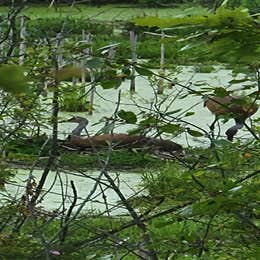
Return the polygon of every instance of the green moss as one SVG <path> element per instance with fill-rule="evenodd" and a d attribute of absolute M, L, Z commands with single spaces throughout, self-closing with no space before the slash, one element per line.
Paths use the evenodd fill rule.
<path fill-rule="evenodd" d="M 150 16 L 159 16 L 163 17 L 176 16 L 182 13 L 185 15 L 189 15 L 208 14 L 208 9 L 198 6 L 191 7 L 187 5 L 180 5 L 180 7 L 158 8 L 147 8 L 135 6 L 127 7 L 122 7 L 118 5 L 111 5 L 111 4 L 98 7 L 86 5 L 78 5 L 78 4 L 73 7 L 69 6 L 70 5 L 60 6 L 57 10 L 54 8 L 48 8 L 48 5 L 35 5 L 31 4 L 24 10 L 24 14 L 28 16 L 32 20 L 40 18 L 66 18 L 64 17 L 82 18 L 86 19 L 90 18 L 103 21 L 113 21 L 117 20 L 122 21 L 130 20 L 135 17 Z M 7 8 L 2 6 L 0 8 L 0 12 L 7 12 Z"/>
<path fill-rule="evenodd" d="M 92 168 L 99 167 L 99 160 L 107 160 L 107 157 L 109 157 L 109 167 L 114 168 L 129 168 L 133 169 L 155 167 L 162 167 L 165 163 L 163 160 L 156 158 L 149 154 L 142 151 L 126 150 L 116 150 L 109 154 L 107 150 L 99 150 L 97 154 L 91 152 L 87 153 L 73 152 L 69 152 L 65 150 L 60 149 L 60 163 L 64 166 L 69 166 L 77 168 Z M 8 157 L 9 161 L 18 163 L 20 162 L 23 164 L 30 164 L 36 160 L 38 156 L 40 150 L 44 142 L 44 138 L 35 138 L 30 140 L 26 139 L 21 139 L 11 142 L 8 147 Z M 40 160 L 39 165 L 44 165 L 48 157 L 50 148 L 48 144 L 42 151 L 40 157 L 46 157 Z"/>
<path fill-rule="evenodd" d="M 14 162 L 24 162 L 26 165 L 26 163 L 30 163 L 34 162 L 37 158 L 37 156 L 36 155 L 21 153 L 10 152 L 8 155 L 8 157 L 9 161 Z"/>
<path fill-rule="evenodd" d="M 99 167 L 99 159 L 104 160 L 109 156 L 109 166 L 113 168 L 129 168 L 134 169 L 143 168 L 156 167 L 160 167 L 166 163 L 159 159 L 154 158 L 150 155 L 143 152 L 136 152 L 124 150 L 118 151 L 113 151 L 113 153 L 109 155 L 104 151 L 100 151 L 98 155 L 93 153 L 91 154 L 82 154 L 70 153 L 66 152 L 61 155 L 61 163 L 66 166 L 78 167 L 82 168 L 91 167 Z"/>

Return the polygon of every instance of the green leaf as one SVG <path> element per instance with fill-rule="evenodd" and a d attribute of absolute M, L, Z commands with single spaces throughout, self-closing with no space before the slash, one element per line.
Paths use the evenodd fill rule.
<path fill-rule="evenodd" d="M 118 78 L 115 79 L 105 80 L 104 80 L 100 82 L 100 84 L 103 88 L 104 89 L 108 89 L 115 88 L 115 89 L 119 87 L 120 87 L 122 80 Z"/>
<path fill-rule="evenodd" d="M 183 109 L 175 109 L 177 110 L 170 111 L 165 113 L 166 116 L 168 116 L 179 112 Z"/>
<path fill-rule="evenodd" d="M 133 124 L 135 124 L 137 122 L 137 118 L 135 114 L 136 113 L 134 113 L 131 111 L 120 110 L 118 113 L 118 116 L 122 119 L 126 121 L 126 123 Z"/>
<path fill-rule="evenodd" d="M 246 78 L 242 78 L 244 79 L 233 79 L 228 82 L 231 84 L 236 84 L 248 81 L 250 79 Z"/>
<path fill-rule="evenodd" d="M 112 49 L 110 48 L 114 48 L 119 46 L 121 44 L 119 43 L 112 43 L 114 44 L 110 44 L 102 47 L 97 50 L 103 51 L 102 52 L 102 54 L 106 53 L 108 51 Z"/>
<path fill-rule="evenodd" d="M 158 227 L 158 229 L 166 227 L 173 224 L 174 222 L 175 224 L 175 220 L 173 219 L 171 220 L 165 221 L 161 221 L 155 224 L 154 224 L 157 229 Z"/>
<path fill-rule="evenodd" d="M 86 66 L 91 69 L 98 69 L 102 68 L 104 64 L 104 60 L 102 58 L 98 58 L 97 57 L 93 58 L 89 60 L 86 62 Z"/>
<path fill-rule="evenodd" d="M 150 70 L 142 67 L 135 67 L 136 72 L 140 74 L 140 75 L 147 76 L 152 76 L 153 74 L 154 73 Z"/>
<path fill-rule="evenodd" d="M 226 89 L 225 89 L 221 87 L 217 87 L 219 88 L 215 88 L 214 92 L 214 96 L 215 95 L 219 97 L 224 97 L 230 94 L 229 93 Z"/>
<path fill-rule="evenodd" d="M 243 85 L 243 90 L 248 90 L 256 87 L 255 86 L 254 84 L 250 84 L 248 85 Z"/>
<path fill-rule="evenodd" d="M 219 207 L 220 203 L 218 203 L 217 199 L 220 199 L 218 198 L 214 199 L 208 199 L 205 201 L 200 202 L 193 204 L 192 209 L 193 207 L 193 214 L 196 215 L 210 215 L 214 213 Z"/>
<path fill-rule="evenodd" d="M 14 93 L 23 93 L 27 91 L 28 89 L 28 80 L 27 78 L 24 74 L 24 68 L 20 66 L 12 64 L 13 65 L 7 64 L 5 64 L 0 67 L 0 88 L 7 92 Z"/>
<path fill-rule="evenodd" d="M 142 127 L 138 127 L 134 129 L 132 129 L 127 131 L 129 135 L 138 135 L 143 132 L 143 128 Z"/>
<path fill-rule="evenodd" d="M 141 121 L 140 122 L 140 126 L 147 127 L 149 127 L 157 125 L 159 121 L 158 119 L 152 116 L 149 117 Z"/>
<path fill-rule="evenodd" d="M 69 67 L 64 67 L 60 69 L 59 70 L 54 72 L 54 77 L 60 81 L 70 79 L 74 77 L 81 77 L 82 74 L 82 70 L 83 69 L 72 66 L 67 66 Z"/>
<path fill-rule="evenodd" d="M 195 112 L 188 112 L 183 116 L 186 117 L 191 116 L 195 114 Z"/>
<path fill-rule="evenodd" d="M 187 129 L 187 131 L 191 136 L 196 137 L 200 137 L 204 136 L 204 134 L 198 131 L 190 129 Z"/>
<path fill-rule="evenodd" d="M 142 18 L 138 18 L 134 19 L 135 24 L 141 26 L 145 26 L 152 27 L 156 26 L 161 27 L 162 23 L 162 21 L 159 17 L 153 16 L 149 16 Z M 165 27 L 164 25 L 163 27 Z"/>
<path fill-rule="evenodd" d="M 159 129 L 165 133 L 170 133 L 170 134 L 180 131 L 181 129 L 180 125 L 174 124 L 165 124 L 167 125 L 160 126 Z"/>

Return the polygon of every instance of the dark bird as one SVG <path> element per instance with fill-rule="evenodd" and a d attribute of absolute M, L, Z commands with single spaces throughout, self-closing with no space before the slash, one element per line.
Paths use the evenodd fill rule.
<path fill-rule="evenodd" d="M 91 136 L 82 136 L 81 134 L 83 129 L 85 129 L 89 121 L 85 118 L 76 116 L 61 122 L 73 122 L 78 123 L 77 127 L 72 131 L 65 143 L 65 145 L 71 147 L 79 149 L 93 149 L 93 147 L 98 148 L 107 146 L 109 143 L 113 145 L 113 148 L 140 148 L 149 149 L 150 151 L 155 150 L 172 153 L 182 153 L 182 146 L 176 143 L 169 140 L 165 140 L 149 137 L 138 135 L 131 135 L 119 133 L 103 134 Z"/>
<path fill-rule="evenodd" d="M 78 123 L 77 127 L 71 132 L 71 135 L 76 136 L 81 136 L 82 131 L 85 129 L 89 122 L 86 118 L 78 116 L 75 116 L 67 120 L 63 121 L 64 122 L 73 122 Z"/>
<path fill-rule="evenodd" d="M 253 102 L 249 102 L 245 97 L 241 97 L 228 95 L 227 96 L 221 97 L 212 96 L 208 97 L 204 103 L 204 107 L 205 105 L 215 116 L 215 121 L 211 124 L 210 128 L 213 132 L 214 126 L 217 121 L 220 117 L 231 118 L 235 119 L 235 125 L 230 128 L 226 131 L 227 139 L 232 141 L 234 136 L 240 128 L 241 129 L 245 124 L 245 120 L 254 114 L 255 114 L 258 109 L 258 105 Z"/>

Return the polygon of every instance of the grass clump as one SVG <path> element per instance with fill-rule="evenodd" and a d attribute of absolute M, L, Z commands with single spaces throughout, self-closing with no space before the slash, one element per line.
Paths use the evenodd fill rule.
<path fill-rule="evenodd" d="M 155 158 L 148 154 L 144 152 L 136 152 L 124 150 L 113 151 L 109 157 L 109 167 L 113 168 L 130 169 L 138 169 L 151 168 L 153 167 L 158 168 L 165 164 L 165 162 L 159 159 Z M 69 166 L 81 168 L 95 167 L 100 167 L 100 162 L 98 161 L 103 159 L 106 160 L 108 155 L 106 151 L 100 151 L 98 156 L 94 153 L 82 154 L 70 153 L 66 152 L 61 155 L 61 163 L 66 166 Z"/>

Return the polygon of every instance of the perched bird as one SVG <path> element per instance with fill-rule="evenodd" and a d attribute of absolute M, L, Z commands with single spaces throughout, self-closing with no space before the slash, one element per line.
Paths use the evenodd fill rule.
<path fill-rule="evenodd" d="M 75 116 L 67 120 L 63 121 L 64 122 L 73 122 L 78 123 L 77 127 L 71 132 L 71 135 L 76 136 L 81 136 L 82 131 L 85 129 L 89 122 L 86 118 L 78 116 Z"/>
<path fill-rule="evenodd" d="M 234 136 L 240 128 L 241 129 L 244 125 L 246 119 L 256 113 L 258 109 L 258 104 L 250 102 L 243 97 L 242 97 L 228 95 L 223 97 L 211 96 L 205 100 L 204 104 L 215 116 L 215 121 L 211 124 L 210 129 L 214 131 L 214 126 L 217 121 L 220 117 L 233 118 L 235 121 L 235 125 L 230 128 L 226 131 L 227 139 L 232 141 Z"/>

